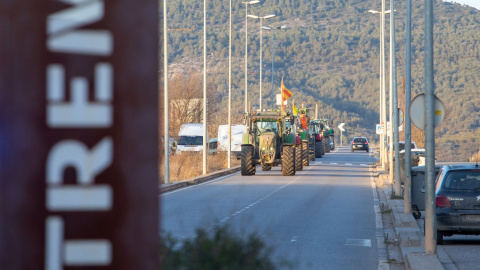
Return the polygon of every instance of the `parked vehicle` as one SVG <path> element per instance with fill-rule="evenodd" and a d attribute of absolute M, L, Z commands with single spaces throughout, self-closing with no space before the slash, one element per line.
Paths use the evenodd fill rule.
<path fill-rule="evenodd" d="M 241 153 L 241 147 L 243 134 L 246 133 L 246 125 L 234 124 L 236 125 L 231 125 L 231 146 L 232 156 L 234 156 L 238 159 L 240 159 Z M 218 129 L 218 152 L 224 151 L 228 151 L 228 125 L 220 125 Z"/>
<path fill-rule="evenodd" d="M 199 152 L 203 151 L 203 124 L 191 123 L 189 124 L 183 124 L 180 128 L 177 145 L 176 146 L 176 154 L 180 154 L 183 152 Z M 207 139 L 208 141 L 208 136 Z"/>
<path fill-rule="evenodd" d="M 353 152 L 356 150 L 364 150 L 367 152 L 369 152 L 369 146 L 368 139 L 365 137 L 354 137 L 354 138 L 351 143 L 351 152 Z"/>
<path fill-rule="evenodd" d="M 217 153 L 218 149 L 218 140 L 217 138 L 213 138 L 209 140 L 208 145 L 208 154 L 213 155 Z"/>
<path fill-rule="evenodd" d="M 462 165 L 451 165 L 443 166 L 436 180 L 436 214 L 437 244 L 442 244 L 445 236 L 451 236 L 455 234 L 476 235 L 480 235 L 480 167 L 476 164 L 466 164 Z"/>

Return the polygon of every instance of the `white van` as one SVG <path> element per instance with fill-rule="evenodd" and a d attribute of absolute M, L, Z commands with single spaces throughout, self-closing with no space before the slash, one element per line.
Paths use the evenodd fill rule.
<path fill-rule="evenodd" d="M 180 154 L 183 152 L 199 152 L 203 151 L 203 124 L 192 123 L 190 124 L 183 124 L 180 128 L 176 150 L 176 154 Z M 208 137 L 207 140 L 208 142 Z"/>
<path fill-rule="evenodd" d="M 246 126 L 244 125 L 236 124 L 231 126 L 231 148 L 232 154 L 239 158 L 241 153 L 241 147 L 243 134 L 246 133 Z M 228 151 L 228 125 L 220 125 L 218 129 L 218 152 L 223 151 Z"/>

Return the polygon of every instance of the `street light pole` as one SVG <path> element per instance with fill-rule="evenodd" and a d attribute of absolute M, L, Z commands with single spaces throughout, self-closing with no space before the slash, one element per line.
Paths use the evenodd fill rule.
<path fill-rule="evenodd" d="M 380 136 L 380 161 L 382 165 L 382 170 L 386 169 L 385 168 L 385 161 L 386 157 L 385 154 L 386 150 L 385 143 L 386 130 L 385 107 L 385 95 L 386 97 L 385 88 L 385 68 L 384 64 L 385 60 L 384 35 L 384 26 L 385 14 L 389 14 L 391 10 L 385 11 L 384 0 L 382 0 L 382 11 L 370 10 L 367 12 L 374 14 L 379 14 L 380 16 L 380 74 L 379 78 L 380 84 L 379 90 L 380 94 L 379 93 L 380 102 L 379 100 L 380 114 L 379 112 L 380 118 L 380 124 L 384 123 L 383 133 Z"/>
<path fill-rule="evenodd" d="M 258 0 L 252 0 L 254 1 L 244 2 L 241 3 L 245 4 L 245 113 L 249 112 L 248 111 L 248 89 L 247 91 L 248 83 L 248 74 L 247 76 L 248 68 L 248 45 L 247 47 L 248 41 L 248 5 L 255 4 L 261 2 Z"/>
<path fill-rule="evenodd" d="M 424 0 L 425 8 L 424 12 L 425 20 L 425 36 L 424 40 L 425 64 L 425 146 L 425 190 L 426 188 L 425 197 L 425 254 L 436 254 L 437 250 L 436 241 L 437 237 L 436 232 L 436 224 L 435 215 L 436 211 L 435 198 L 435 138 L 434 115 L 434 88 L 434 57 L 433 20 L 433 0 Z"/>
<path fill-rule="evenodd" d="M 395 37 L 395 25 L 394 12 L 390 13 L 391 19 L 391 44 L 392 49 L 391 52 L 392 56 L 391 60 L 392 70 L 392 103 L 393 117 L 392 126 L 391 130 L 393 130 L 393 142 L 395 154 L 395 165 L 394 169 L 395 193 L 399 196 L 401 193 L 400 166 L 399 145 L 399 119 L 398 100 L 397 89 L 396 66 L 396 60 Z M 391 9 L 394 10 L 394 0 L 391 0 Z"/>
<path fill-rule="evenodd" d="M 168 84 L 168 51 L 167 47 L 168 43 L 167 26 L 167 9 L 166 0 L 163 0 L 163 16 L 164 30 L 163 28 L 164 48 L 164 183 L 167 184 L 169 183 L 169 149 L 170 151 L 169 142 L 169 110 L 168 105 L 169 107 Z"/>
<path fill-rule="evenodd" d="M 394 31 L 393 12 L 390 15 L 390 67 L 389 74 L 390 78 L 389 83 L 389 116 L 390 128 L 388 132 L 388 141 L 391 148 L 389 152 L 389 179 L 394 183 L 393 176 L 394 178 L 393 154 L 394 150 L 393 137 L 393 98 L 393 86 L 394 88 L 393 79 L 394 75 L 393 74 L 393 66 L 394 50 L 393 52 L 394 46 Z M 391 0 L 390 7 L 394 6 L 392 4 L 393 0 Z"/>
<path fill-rule="evenodd" d="M 203 174 L 204 176 L 207 172 L 207 159 L 208 145 L 207 136 L 208 132 L 207 127 L 207 101 L 206 103 L 207 97 L 207 93 L 206 89 L 207 79 L 206 75 L 207 71 L 206 66 L 206 0 L 204 0 L 204 30 L 203 28 L 204 40 L 203 47 L 204 65 L 203 70 L 204 68 L 203 85 Z"/>
<path fill-rule="evenodd" d="M 382 170 L 385 171 L 386 167 L 387 156 L 386 155 L 387 145 L 386 141 L 388 136 L 386 132 L 387 130 L 386 107 L 386 102 L 385 73 L 385 13 L 386 15 L 385 6 L 385 0 L 382 0 L 382 9 L 381 11 L 383 15 L 381 17 L 381 53 L 382 83 L 382 92 L 383 94 L 381 104 L 382 102 L 382 121 L 384 125 L 382 144 L 383 148 L 383 155 Z"/>
<path fill-rule="evenodd" d="M 275 33 L 275 28 L 267 27 L 262 26 L 263 29 L 272 31 L 272 69 L 271 76 L 272 84 L 272 88 L 271 92 L 273 97 L 273 106 L 271 107 L 275 107 L 274 81 L 274 42 L 275 38 L 274 31 Z M 281 26 L 276 28 L 277 29 L 283 29 L 288 28 L 284 25 Z"/>
<path fill-rule="evenodd" d="M 407 12 L 406 35 L 406 58 L 405 62 L 406 70 L 405 75 L 406 79 L 405 92 L 405 146 L 405 152 L 404 157 L 411 157 L 411 121 L 408 108 L 410 107 L 411 97 L 411 17 L 412 5 L 411 0 L 407 0 Z M 411 187 L 411 158 L 404 158 L 404 181 L 405 185 L 404 190 L 406 191 L 410 191 Z M 412 209 L 411 208 L 411 192 L 404 192 L 404 213 L 410 213 Z"/>
<path fill-rule="evenodd" d="M 260 111 L 262 111 L 262 67 L 263 63 L 262 54 L 262 39 L 263 41 L 262 33 L 262 29 L 263 19 L 266 19 L 275 17 L 277 15 L 272 14 L 270 15 L 260 16 L 252 15 L 248 15 L 248 17 L 258 19 L 260 19 L 260 80 L 259 107 Z"/>
<path fill-rule="evenodd" d="M 232 38 L 232 0 L 229 0 L 229 9 L 230 13 L 229 20 L 229 72 L 228 103 L 228 168 L 231 168 L 231 100 L 232 102 L 231 93 L 231 77 L 232 61 L 231 63 L 232 57 L 232 52 L 231 48 Z"/>

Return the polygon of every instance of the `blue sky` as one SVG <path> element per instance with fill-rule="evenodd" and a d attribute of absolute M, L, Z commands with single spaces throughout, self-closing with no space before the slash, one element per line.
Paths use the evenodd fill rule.
<path fill-rule="evenodd" d="M 480 10 L 480 0 L 454 0 L 452 1 L 457 3 L 469 5 L 469 6 L 474 7 Z M 451 2 L 451 0 L 447 0 L 447 2 Z"/>

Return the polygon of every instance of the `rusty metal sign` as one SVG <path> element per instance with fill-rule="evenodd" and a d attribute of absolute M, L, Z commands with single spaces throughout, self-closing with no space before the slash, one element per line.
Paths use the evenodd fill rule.
<path fill-rule="evenodd" d="M 48 0 L 44 1 L 22 0 L 0 0 L 0 264 L 2 269 L 118 269 L 158 269 L 158 146 L 158 0 Z"/>

